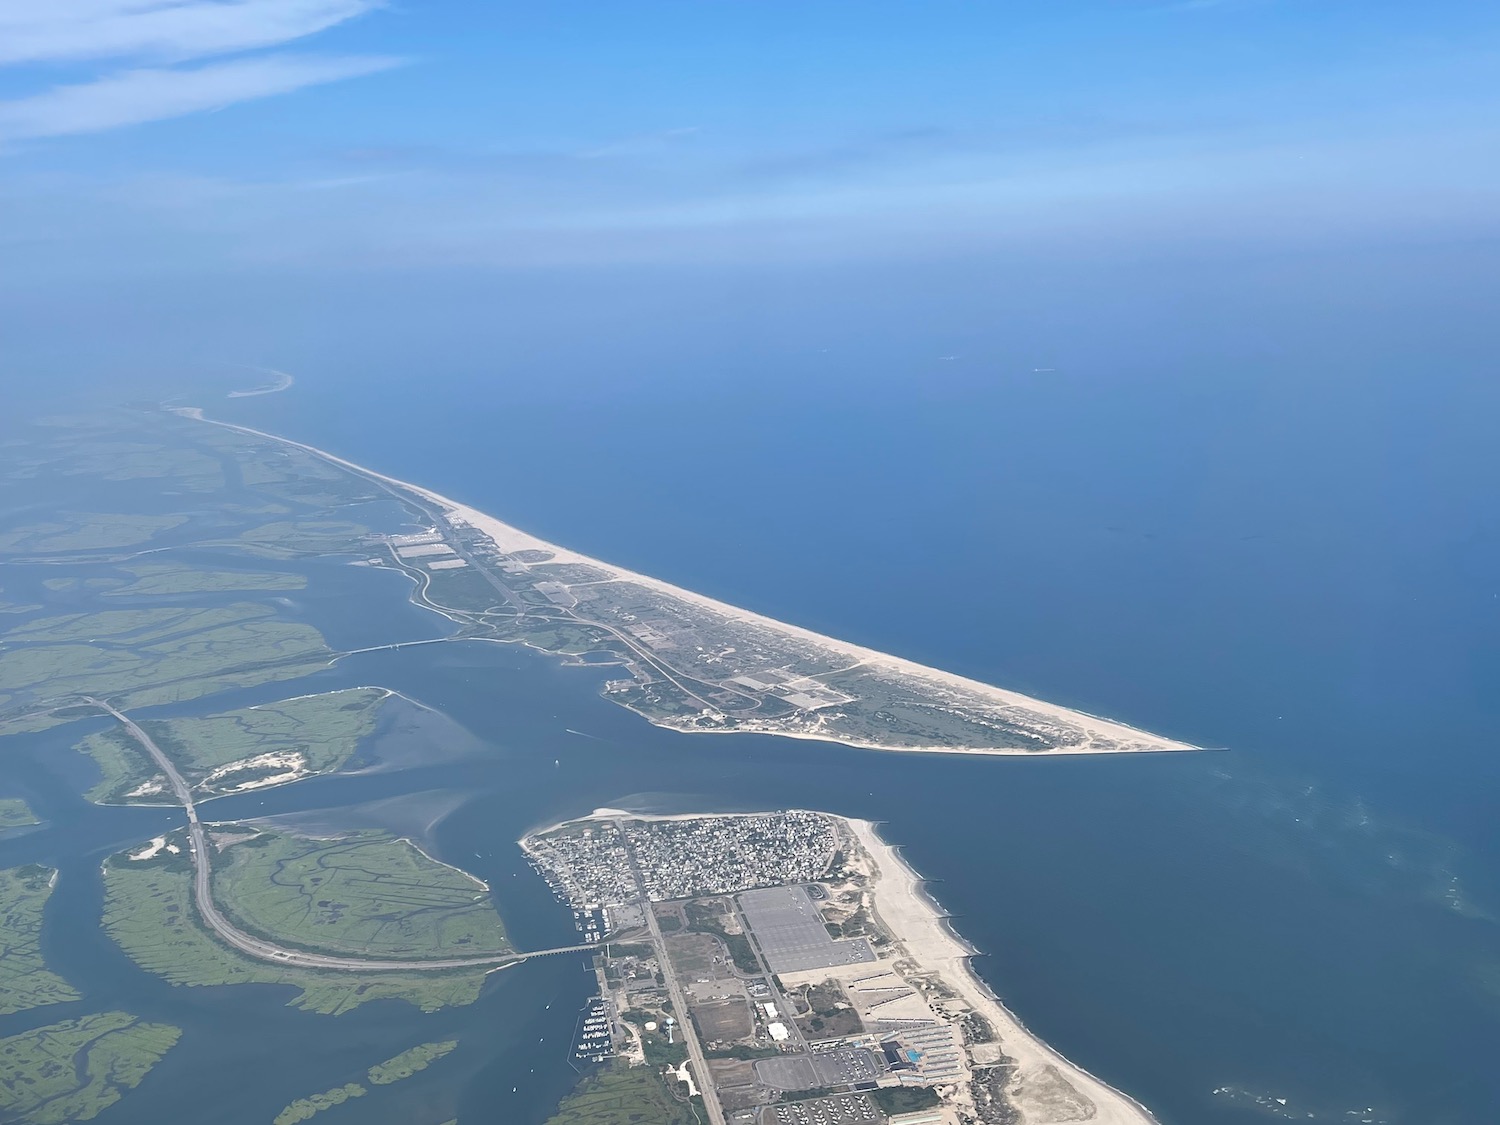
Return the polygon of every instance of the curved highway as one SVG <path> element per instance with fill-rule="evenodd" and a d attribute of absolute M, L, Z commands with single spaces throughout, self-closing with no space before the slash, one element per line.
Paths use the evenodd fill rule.
<path fill-rule="evenodd" d="M 203 922 L 225 943 L 254 959 L 285 965 L 314 969 L 370 972 L 425 971 L 486 966 L 496 967 L 533 957 L 593 950 L 590 944 L 527 952 L 516 952 L 458 959 L 380 960 L 315 953 L 283 946 L 241 931 L 223 915 L 212 898 L 210 850 L 206 835 L 198 816 L 190 787 L 172 762 L 139 725 L 105 701 L 85 696 L 85 701 L 113 716 L 161 769 L 188 818 L 191 857 L 194 869 L 194 899 Z"/>

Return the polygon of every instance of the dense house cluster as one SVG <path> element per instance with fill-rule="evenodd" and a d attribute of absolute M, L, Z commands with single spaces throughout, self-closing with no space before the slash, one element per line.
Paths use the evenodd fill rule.
<path fill-rule="evenodd" d="M 729 816 L 682 820 L 628 821 L 625 831 L 650 900 L 657 901 L 725 893 L 815 880 L 826 872 L 836 847 L 836 835 L 830 820 L 816 813 L 798 810 L 764 815 Z"/>
<path fill-rule="evenodd" d="M 576 910 L 593 910 L 605 905 L 629 902 L 639 898 L 640 890 L 629 865 L 624 837 L 614 823 L 593 822 L 579 826 L 570 826 L 565 832 L 526 838 L 523 846 L 534 867 L 539 871 L 557 895 Z"/>
<path fill-rule="evenodd" d="M 817 880 L 827 871 L 838 841 L 831 821 L 819 814 L 801 810 L 761 815 L 737 815 L 675 820 L 628 820 L 623 833 L 613 822 L 596 821 L 570 826 L 561 831 L 528 838 L 522 843 L 532 863 L 558 895 L 578 911 L 635 901 L 643 894 L 633 869 L 638 867 L 647 898 L 653 901 L 718 894 Z"/>

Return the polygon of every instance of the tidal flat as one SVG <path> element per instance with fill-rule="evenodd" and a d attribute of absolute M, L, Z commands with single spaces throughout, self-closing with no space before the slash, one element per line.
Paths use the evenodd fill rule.
<path fill-rule="evenodd" d="M 233 921 L 246 931 L 307 951 L 348 954 L 369 958 L 438 959 L 511 951 L 487 886 L 463 872 L 431 859 L 409 841 L 378 832 L 358 833 L 335 839 L 305 837 L 252 826 L 251 834 L 235 837 L 214 833 L 223 843 L 214 863 L 213 896 Z"/>
<path fill-rule="evenodd" d="M 307 581 L 304 576 L 290 573 L 247 570 L 211 569 L 173 563 L 142 563 L 125 564 L 118 569 L 131 577 L 110 581 L 109 597 L 170 597 L 193 594 L 239 591 L 288 591 L 306 589 Z"/>
<path fill-rule="evenodd" d="M 78 999 L 81 994 L 61 977 L 48 969 L 40 945 L 40 937 L 46 904 L 52 893 L 57 873 L 55 869 L 34 864 L 21 867 L 0 870 L 0 1015 Z"/>
<path fill-rule="evenodd" d="M 546 1125 L 640 1125 L 646 1121 L 656 1125 L 700 1125 L 702 1109 L 697 1105 L 676 1099 L 653 1067 L 629 1067 L 613 1065 L 583 1079 L 576 1090 L 563 1100 L 556 1113 L 546 1121 Z"/>
<path fill-rule="evenodd" d="M 57 1023 L 0 1039 L 0 1108 L 8 1117 L 35 1125 L 59 1125 L 92 1119 L 132 1090 L 176 1043 L 181 1033 L 177 1027 L 141 1021 L 128 1013 L 115 1011 Z"/>
<path fill-rule="evenodd" d="M 148 859 L 132 860 L 121 854 L 106 862 L 103 927 L 110 936 L 139 966 L 177 985 L 202 987 L 232 984 L 288 984 L 297 990 L 289 1001 L 292 1006 L 329 1015 L 344 1014 L 365 1003 L 385 999 L 404 1000 L 425 1012 L 474 1002 L 485 980 L 484 969 L 435 970 L 409 973 L 348 973 L 279 965 L 250 958 L 220 943 L 201 924 L 192 901 L 192 868 L 184 854 L 161 852 Z"/>
<path fill-rule="evenodd" d="M 424 1070 L 456 1048 L 458 1044 L 457 1039 L 442 1042 L 422 1043 L 371 1068 L 368 1073 L 368 1081 L 375 1085 L 387 1085 L 410 1077 Z"/>
<path fill-rule="evenodd" d="M 0 831 L 14 828 L 31 826 L 40 823 L 23 798 L 0 798 Z"/>

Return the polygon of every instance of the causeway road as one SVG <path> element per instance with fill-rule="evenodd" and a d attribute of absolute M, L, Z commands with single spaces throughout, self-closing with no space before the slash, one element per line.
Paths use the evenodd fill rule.
<path fill-rule="evenodd" d="M 316 953 L 283 946 L 241 931 L 223 915 L 212 898 L 210 848 L 192 796 L 192 790 L 166 754 L 140 726 L 109 703 L 93 697 L 84 697 L 86 702 L 110 714 L 154 761 L 167 779 L 175 797 L 187 813 L 191 857 L 194 869 L 194 899 L 203 922 L 225 943 L 252 958 L 276 964 L 312 969 L 363 972 L 407 972 L 479 967 L 499 967 L 532 957 L 593 950 L 593 945 L 581 945 L 529 952 L 512 952 L 481 957 L 446 959 L 380 960 Z"/>

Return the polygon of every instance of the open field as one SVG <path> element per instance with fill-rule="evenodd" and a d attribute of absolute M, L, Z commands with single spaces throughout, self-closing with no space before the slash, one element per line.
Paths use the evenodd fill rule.
<path fill-rule="evenodd" d="M 364 1087 L 356 1083 L 349 1083 L 315 1095 L 294 1101 L 279 1113 L 274 1120 L 274 1125 L 294 1125 L 311 1117 L 324 1110 L 340 1104 L 353 1098 L 364 1096 L 367 1091 Z"/>
<path fill-rule="evenodd" d="M 575 1091 L 563 1100 L 556 1115 L 548 1119 L 546 1125 L 687 1125 L 699 1125 L 708 1119 L 700 1105 L 677 1100 L 668 1090 L 666 1084 L 653 1066 L 627 1067 L 613 1063 L 605 1069 L 584 1079 Z"/>
<path fill-rule="evenodd" d="M 35 825 L 39 822 L 25 801 L 20 798 L 0 798 L 0 831 L 7 829 Z"/>
<path fill-rule="evenodd" d="M 180 1029 L 168 1025 L 142 1022 L 133 1016 L 118 1010 L 54 1024 L 0 1039 L 0 1119 L 25 1121 L 32 1125 L 58 1125 L 91 1119 L 120 1099 L 124 1092 L 135 1087 L 177 1041 Z"/>
<path fill-rule="evenodd" d="M 269 832 L 228 848 L 214 865 L 214 899 L 238 927 L 288 946 L 319 952 L 344 953 L 371 958 L 442 959 L 510 950 L 486 886 L 460 871 L 430 859 L 408 842 L 375 832 L 342 839 L 312 839 Z"/>
<path fill-rule="evenodd" d="M 485 978 L 484 968 L 408 973 L 350 973 L 281 966 L 251 959 L 221 944 L 201 925 L 193 901 L 191 864 L 185 855 L 162 852 L 149 860 L 130 860 L 119 854 L 106 862 L 104 928 L 138 965 L 178 985 L 192 986 L 259 983 L 288 985 L 298 991 L 290 1001 L 293 1006 L 327 1014 L 342 1014 L 366 1002 L 379 999 L 402 999 L 425 1011 L 471 1003 L 477 998 Z"/>
<path fill-rule="evenodd" d="M 403 1080 L 425 1069 L 457 1047 L 457 1040 L 420 1044 L 368 1070 L 368 1080 L 375 1085 L 384 1085 Z"/>
<path fill-rule="evenodd" d="M 0 1016 L 44 1005 L 78 999 L 80 994 L 63 979 L 47 969 L 39 944 L 44 909 L 51 892 L 56 870 L 36 865 L 0 870 Z"/>

